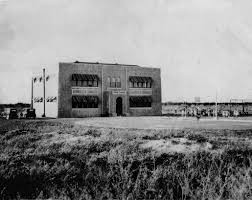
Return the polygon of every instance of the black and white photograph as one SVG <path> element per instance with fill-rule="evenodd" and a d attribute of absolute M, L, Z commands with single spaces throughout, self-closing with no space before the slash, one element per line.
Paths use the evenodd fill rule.
<path fill-rule="evenodd" d="M 252 200 L 252 0 L 40 0 L 0 0 L 0 200 L 128 200 Z"/>

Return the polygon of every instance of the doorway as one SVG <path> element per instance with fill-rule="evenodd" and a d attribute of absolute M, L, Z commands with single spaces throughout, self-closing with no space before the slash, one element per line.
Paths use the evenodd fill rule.
<path fill-rule="evenodd" d="M 120 97 L 119 96 L 116 100 L 116 110 L 117 116 L 122 116 L 122 98 Z"/>

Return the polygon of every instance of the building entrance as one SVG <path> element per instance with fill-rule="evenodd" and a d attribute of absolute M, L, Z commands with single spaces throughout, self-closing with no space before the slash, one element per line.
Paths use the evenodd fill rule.
<path fill-rule="evenodd" d="M 123 107 L 122 102 L 122 98 L 120 97 L 119 96 L 116 100 L 116 110 L 117 116 L 121 116 L 122 114 L 122 105 Z"/>

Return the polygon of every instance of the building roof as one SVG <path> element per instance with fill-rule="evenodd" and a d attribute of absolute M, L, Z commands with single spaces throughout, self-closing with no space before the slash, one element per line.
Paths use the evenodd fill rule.
<path fill-rule="evenodd" d="M 138 65 L 125 64 L 113 63 L 107 63 L 93 62 L 86 62 L 76 61 L 73 63 L 79 63 L 90 64 L 94 64 L 109 65 L 117 65 L 128 66 L 141 67 Z"/>

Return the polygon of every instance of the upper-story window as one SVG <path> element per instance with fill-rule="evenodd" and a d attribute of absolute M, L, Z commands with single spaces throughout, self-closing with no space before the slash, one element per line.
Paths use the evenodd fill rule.
<path fill-rule="evenodd" d="M 151 88 L 151 82 L 147 82 L 146 85 L 147 88 Z"/>
<path fill-rule="evenodd" d="M 151 77 L 144 77 L 134 76 L 130 76 L 129 78 L 130 84 L 130 88 L 150 88 L 152 87 L 152 83 L 153 81 Z"/>
<path fill-rule="evenodd" d="M 72 74 L 72 86 L 85 87 L 98 87 L 98 83 L 99 79 L 98 75 L 88 74 Z"/>
<path fill-rule="evenodd" d="M 107 81 L 108 83 L 108 87 L 113 88 L 121 88 L 121 81 L 120 77 L 108 77 Z"/>
<path fill-rule="evenodd" d="M 116 86 L 116 78 L 114 77 L 112 77 L 112 81 L 110 87 L 115 88 Z"/>
<path fill-rule="evenodd" d="M 130 81 L 130 88 L 133 88 L 133 82 Z"/>
<path fill-rule="evenodd" d="M 88 81 L 84 80 L 83 82 L 83 86 L 86 87 L 88 86 Z"/>
<path fill-rule="evenodd" d="M 94 81 L 93 84 L 94 87 L 98 87 L 98 81 Z"/>
<path fill-rule="evenodd" d="M 88 87 L 94 87 L 94 81 L 93 80 L 89 80 L 88 83 Z"/>
<path fill-rule="evenodd" d="M 116 80 L 116 88 L 121 88 L 121 81 L 120 77 L 117 77 Z"/>

